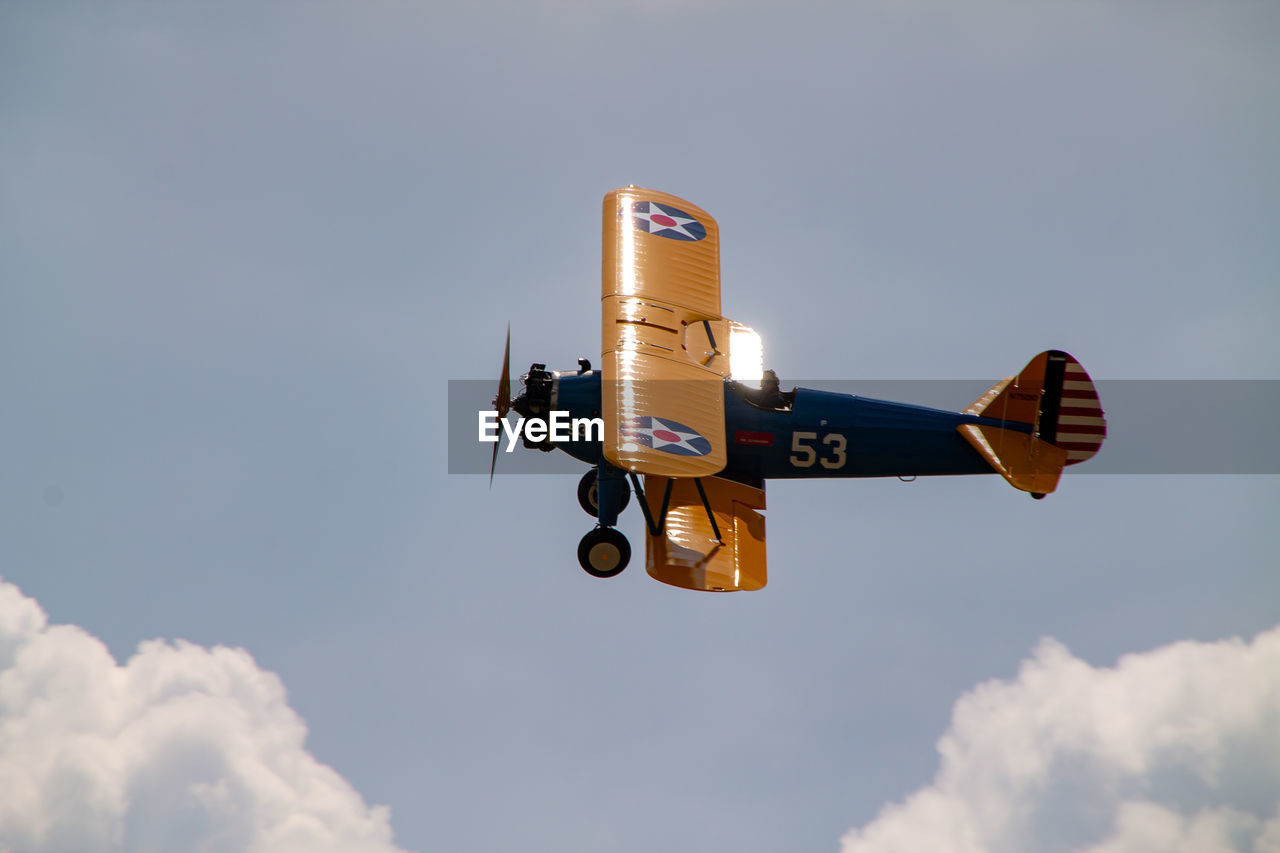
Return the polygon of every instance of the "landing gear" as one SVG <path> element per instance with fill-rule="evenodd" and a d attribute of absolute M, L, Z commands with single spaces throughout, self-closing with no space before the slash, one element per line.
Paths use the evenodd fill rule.
<path fill-rule="evenodd" d="M 582 568 L 594 577 L 607 578 L 616 576 L 625 569 L 630 559 L 631 549 L 626 537 L 614 527 L 620 513 L 629 503 L 630 489 L 623 471 L 602 460 L 580 479 L 577 493 L 579 502 L 584 510 L 597 519 L 597 526 L 583 537 L 578 548 L 578 557 Z"/>
<path fill-rule="evenodd" d="M 578 484 L 577 495 L 580 506 L 586 513 L 594 518 L 598 516 L 599 509 L 598 502 L 598 470 L 593 467 L 585 473 Z M 628 506 L 630 498 L 630 489 L 626 485 L 624 480 L 615 512 L 619 514 Z"/>
<path fill-rule="evenodd" d="M 629 543 L 625 536 L 614 527 L 598 527 L 585 534 L 578 547 L 578 559 L 583 569 L 589 574 L 598 578 L 609 578 L 620 574 L 626 567 L 629 561 L 631 552 Z"/>

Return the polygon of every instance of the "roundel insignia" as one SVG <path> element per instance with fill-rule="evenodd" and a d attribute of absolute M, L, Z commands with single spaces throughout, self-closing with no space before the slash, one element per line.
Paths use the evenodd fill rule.
<path fill-rule="evenodd" d="M 647 416 L 641 416 L 630 419 L 622 426 L 622 435 L 638 444 L 671 454 L 687 456 L 704 456 L 711 452 L 712 447 L 710 441 L 691 428 L 677 422 L 662 418 Z"/>
<path fill-rule="evenodd" d="M 706 235 L 706 227 L 694 217 L 676 208 L 653 201 L 637 201 L 632 204 L 631 209 L 632 222 L 636 229 L 659 236 L 684 241 L 695 241 L 703 239 Z"/>

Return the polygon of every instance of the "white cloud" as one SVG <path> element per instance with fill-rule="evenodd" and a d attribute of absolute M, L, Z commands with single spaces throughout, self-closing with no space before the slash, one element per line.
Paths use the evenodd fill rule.
<path fill-rule="evenodd" d="M 13 585 L 0 580 L 0 852 L 15 853 L 65 851 L 234 851 L 384 853 L 395 850 L 386 807 L 368 807 L 348 782 L 305 750 L 306 725 L 288 705 L 279 677 L 260 669 L 245 650 L 220 647 L 208 649 L 186 642 L 148 641 L 123 666 L 116 663 L 103 643 L 75 625 L 49 625 L 42 608 Z"/>
<path fill-rule="evenodd" d="M 938 744 L 942 762 L 933 782 L 844 836 L 842 853 L 891 853 L 926 850 L 936 853 L 989 853 L 1069 850 L 1084 853 L 1214 853 L 1232 851 L 1280 853 L 1280 625 L 1246 642 L 1236 639 L 1212 643 L 1186 641 L 1120 659 L 1114 668 L 1095 668 L 1071 655 L 1059 642 L 1045 639 L 1011 682 L 993 681 L 979 685 L 956 702 L 950 727 Z"/>

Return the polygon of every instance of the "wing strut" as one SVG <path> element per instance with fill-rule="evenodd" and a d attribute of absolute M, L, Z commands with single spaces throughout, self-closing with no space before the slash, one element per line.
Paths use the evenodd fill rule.
<path fill-rule="evenodd" d="M 654 536 L 659 536 L 663 535 L 674 479 L 667 477 L 658 523 L 654 523 L 644 491 L 635 472 L 630 470 L 629 475 L 634 490 L 637 496 L 649 533 Z"/>
<path fill-rule="evenodd" d="M 675 478 L 667 478 L 659 517 L 656 524 L 649 509 L 645 493 L 636 474 L 632 470 L 629 474 L 633 488 L 637 495 L 649 533 L 654 536 L 663 536 L 669 508 L 672 489 Z M 692 478 L 698 493 L 717 542 L 723 543 L 724 541 L 702 482 L 702 478 Z"/>
<path fill-rule="evenodd" d="M 713 512 L 702 483 L 702 478 L 696 478 L 694 482 L 706 512 L 717 542 L 723 543 L 723 538 L 721 534 Z"/>

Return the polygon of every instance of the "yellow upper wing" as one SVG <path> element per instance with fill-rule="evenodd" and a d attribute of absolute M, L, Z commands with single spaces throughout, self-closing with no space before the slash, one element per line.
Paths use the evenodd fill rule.
<path fill-rule="evenodd" d="M 654 299 L 684 308 L 708 318 L 720 319 L 719 243 L 718 224 L 707 212 L 689 202 L 669 194 L 632 186 L 607 193 L 603 204 L 604 255 L 603 260 L 603 295 Z"/>
<path fill-rule="evenodd" d="M 723 470 L 726 460 L 722 379 L 729 371 L 729 324 L 720 315 L 719 249 L 718 226 L 708 213 L 677 196 L 629 186 L 606 194 L 603 205 L 602 326 L 602 412 L 606 424 L 604 454 L 611 463 L 627 470 L 669 477 L 703 477 Z"/>

